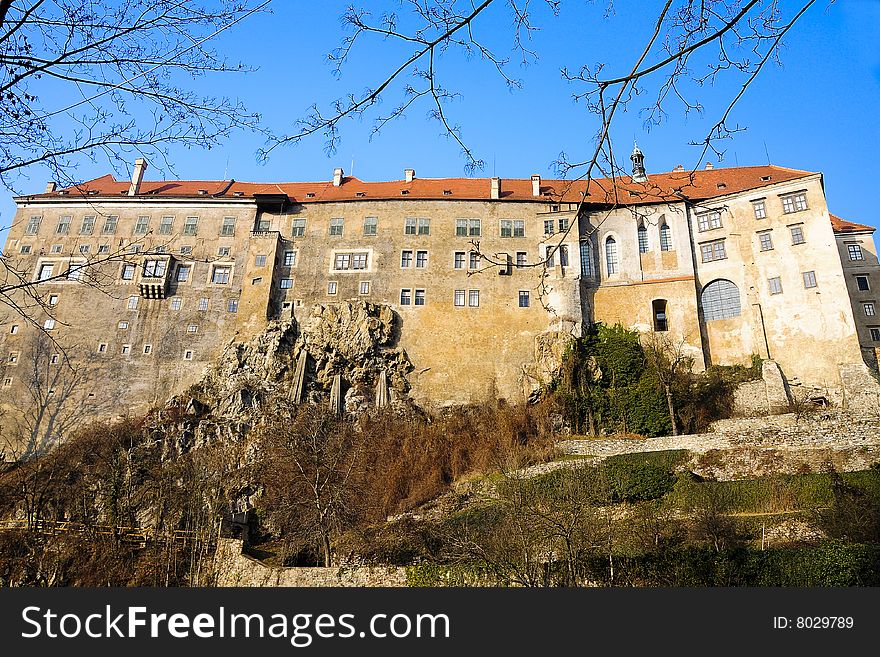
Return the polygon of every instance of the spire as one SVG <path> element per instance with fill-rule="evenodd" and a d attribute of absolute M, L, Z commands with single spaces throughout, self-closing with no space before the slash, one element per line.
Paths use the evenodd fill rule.
<path fill-rule="evenodd" d="M 633 163 L 632 176 L 632 181 L 642 183 L 647 182 L 648 179 L 646 173 L 644 165 L 644 155 L 638 146 L 636 142 L 634 142 L 634 149 L 630 157 Z"/>

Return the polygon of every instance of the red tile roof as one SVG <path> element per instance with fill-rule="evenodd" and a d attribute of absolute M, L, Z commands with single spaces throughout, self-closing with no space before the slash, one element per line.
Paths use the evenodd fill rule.
<path fill-rule="evenodd" d="M 835 215 L 829 214 L 834 232 L 843 234 L 866 231 L 874 232 L 875 228 L 873 227 L 848 221 L 841 218 Z"/>
<path fill-rule="evenodd" d="M 523 201 L 578 202 L 588 189 L 587 202 L 602 204 L 646 204 L 666 201 L 710 199 L 813 175 L 806 171 L 768 165 L 763 166 L 720 168 L 692 171 L 683 170 L 649 175 L 648 183 L 633 183 L 629 177 L 596 179 L 589 181 L 541 180 L 539 197 L 533 196 L 531 179 L 502 179 L 500 199 L 508 201 Z M 345 177 L 338 188 L 330 182 L 255 183 L 234 181 L 143 181 L 138 197 L 190 198 L 202 196 L 228 199 L 235 196 L 251 197 L 262 194 L 285 194 L 298 203 L 345 201 L 361 199 L 458 200 L 489 200 L 491 196 L 491 178 L 416 178 L 412 181 L 365 182 L 353 177 Z M 37 194 L 29 198 L 57 197 L 61 191 L 69 195 L 120 196 L 128 193 L 129 181 L 118 181 L 110 174 L 76 186 L 47 194 Z"/>

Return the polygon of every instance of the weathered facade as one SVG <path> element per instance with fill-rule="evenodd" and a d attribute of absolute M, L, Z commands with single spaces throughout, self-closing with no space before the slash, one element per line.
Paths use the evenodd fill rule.
<path fill-rule="evenodd" d="M 27 287 L 9 293 L 24 309 L 25 317 L 8 307 L 2 320 L 2 401 L 7 410 L 6 434 L 25 434 L 35 418 L 11 426 L 9 418 L 38 399 L 60 423 L 72 413 L 76 418 L 141 412 L 194 382 L 230 341 L 245 341 L 260 333 L 271 318 L 305 321 L 318 305 L 360 301 L 391 306 L 397 317 L 396 342 L 412 363 L 409 394 L 420 405 L 431 407 L 497 398 L 520 402 L 546 382 L 569 337 L 578 335 L 585 322 L 602 321 L 664 332 L 693 356 L 698 366 L 748 362 L 753 354 L 776 361 L 787 376 L 819 388 L 840 389 L 842 365 L 863 369 L 880 340 L 880 320 L 874 327 L 871 291 L 880 281 L 871 228 L 830 217 L 820 174 L 768 166 L 648 174 L 625 178 L 584 182 L 483 179 L 420 179 L 409 169 L 401 181 L 367 183 L 335 171 L 333 181 L 263 185 L 233 181 L 143 181 L 146 163 L 139 161 L 130 184 L 106 176 L 71 188 L 16 198 L 18 210 L 4 253 L 11 271 L 20 272 Z M 863 260 L 849 259 L 858 243 Z"/>

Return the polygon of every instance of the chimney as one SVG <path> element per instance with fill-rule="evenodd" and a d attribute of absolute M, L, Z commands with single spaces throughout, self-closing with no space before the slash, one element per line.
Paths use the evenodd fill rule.
<path fill-rule="evenodd" d="M 541 179 L 540 175 L 536 174 L 531 176 L 532 188 L 532 194 L 534 198 L 540 196 L 540 191 Z"/>
<path fill-rule="evenodd" d="M 137 158 L 135 162 L 132 174 L 131 183 L 128 192 L 128 196 L 134 196 L 139 194 L 141 184 L 143 180 L 144 174 L 147 167 L 147 161 L 143 158 Z"/>
<path fill-rule="evenodd" d="M 337 187 L 341 186 L 343 177 L 344 176 L 344 172 L 342 168 L 335 168 L 333 176 L 333 186 Z"/>
<path fill-rule="evenodd" d="M 414 180 L 415 176 L 415 170 L 413 169 L 405 169 L 405 181 L 406 183 L 410 183 Z"/>
<path fill-rule="evenodd" d="M 678 164 L 673 170 L 675 172 L 682 172 L 684 171 L 684 167 L 682 164 Z"/>
<path fill-rule="evenodd" d="M 56 183 L 51 181 L 47 183 L 44 193 L 48 194 L 54 192 L 56 189 Z"/>
<path fill-rule="evenodd" d="M 491 180 L 491 199 L 495 200 L 500 199 L 501 189 L 501 179 L 497 177 L 493 177 Z"/>
<path fill-rule="evenodd" d="M 711 162 L 707 162 L 705 168 L 707 170 L 713 170 L 714 168 L 713 164 Z"/>

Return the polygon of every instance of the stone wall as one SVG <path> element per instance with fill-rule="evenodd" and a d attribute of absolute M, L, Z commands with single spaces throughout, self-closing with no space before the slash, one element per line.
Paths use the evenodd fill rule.
<path fill-rule="evenodd" d="M 242 540 L 222 538 L 218 540 L 214 563 L 214 580 L 207 583 L 222 587 L 403 587 L 407 585 L 406 567 L 292 567 L 288 568 L 268 566 L 242 553 Z"/>

